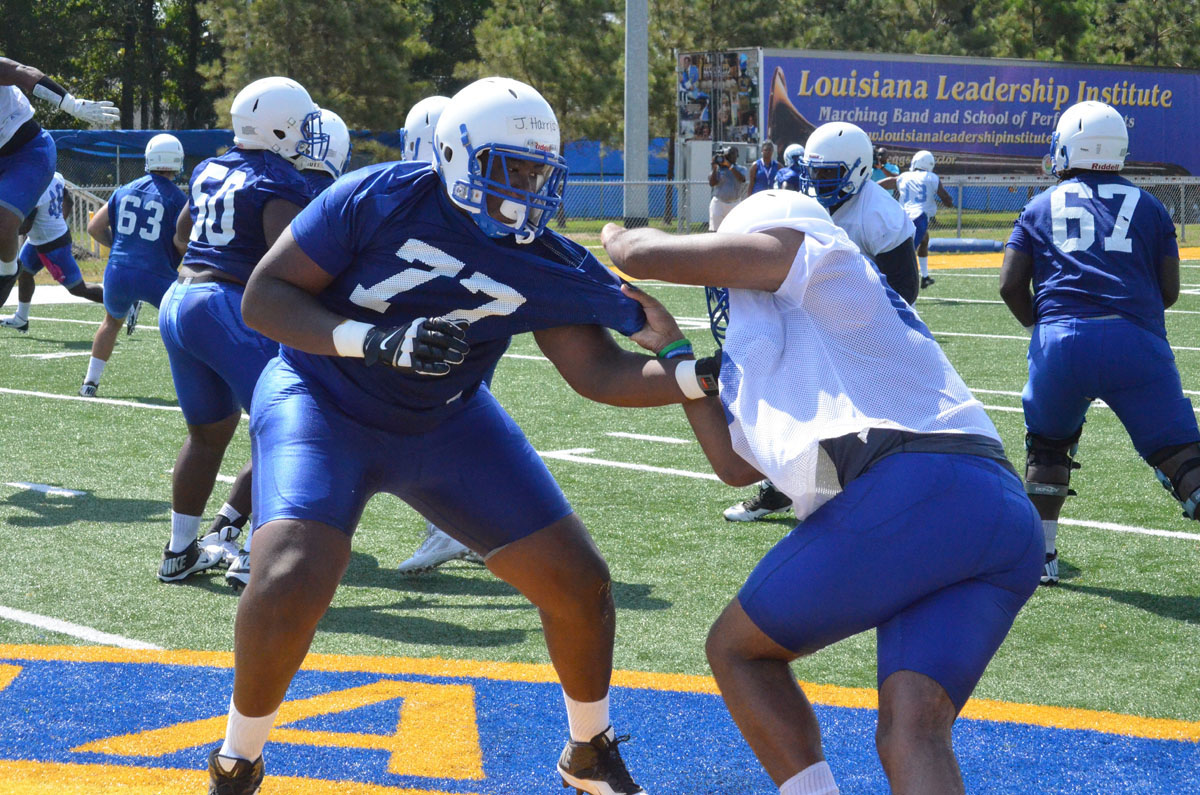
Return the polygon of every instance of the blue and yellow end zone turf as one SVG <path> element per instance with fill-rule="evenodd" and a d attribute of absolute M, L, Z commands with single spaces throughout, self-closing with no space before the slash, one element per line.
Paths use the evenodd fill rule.
<path fill-rule="evenodd" d="M 263 793 L 321 795 L 440 795 L 445 792 L 502 795 L 561 791 L 553 768 L 565 736 L 561 691 L 549 666 L 426 659 L 311 655 L 293 682 L 267 750 L 269 780 Z M 221 740 L 232 679 L 232 654 L 212 652 L 128 651 L 106 647 L 0 646 L 0 792 L 68 795 L 115 792 L 142 794 L 204 792 L 206 753 Z M 1200 792 L 1200 723 L 990 701 L 971 701 L 957 725 L 955 739 L 969 793 L 1075 793 Z M 771 793 L 775 791 L 733 726 L 710 678 L 637 672 L 615 673 L 613 702 L 619 730 L 634 733 L 623 753 L 639 781 L 656 795 Z M 845 794 L 888 791 L 873 749 L 875 691 L 806 684 L 823 726 L 826 752 Z"/>

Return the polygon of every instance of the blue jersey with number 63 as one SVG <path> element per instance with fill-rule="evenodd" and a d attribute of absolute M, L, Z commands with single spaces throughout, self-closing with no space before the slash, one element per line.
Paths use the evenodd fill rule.
<path fill-rule="evenodd" d="M 1007 245 L 1030 255 L 1033 262 L 1033 285 L 1038 320 L 1093 317 L 1118 314 L 1165 338 L 1164 307 L 1157 270 L 1164 257 L 1179 257 L 1174 224 L 1159 199 L 1113 173 L 1088 172 L 1062 182 L 1033 198 L 1021 212 Z"/>
<path fill-rule="evenodd" d="M 384 163 L 343 176 L 292 221 L 291 232 L 300 248 L 334 279 L 317 297 L 327 309 L 351 319 L 381 326 L 401 325 L 420 317 L 444 317 L 469 321 L 467 340 L 472 348 L 465 361 L 443 377 L 408 375 L 382 365 L 367 368 L 361 359 L 312 355 L 281 345 L 281 357 L 309 380 L 318 383 L 346 413 L 365 423 L 409 433 L 429 428 L 460 409 L 502 355 L 512 334 L 560 326 L 588 324 L 602 325 L 628 335 L 640 330 L 646 320 L 639 304 L 620 293 L 620 280 L 581 246 L 549 230 L 527 245 L 518 245 L 511 236 L 491 239 L 446 196 L 441 180 L 429 163 Z"/>
<path fill-rule="evenodd" d="M 133 270 L 141 270 L 172 277 L 180 261 L 180 256 L 173 243 L 177 219 L 187 200 L 183 192 L 167 178 L 156 174 L 148 174 L 117 189 L 107 203 L 109 224 L 113 242 L 107 266 Z"/>
<path fill-rule="evenodd" d="M 303 208 L 311 198 L 310 188 L 298 170 L 286 160 L 273 152 L 233 148 L 223 155 L 203 161 L 194 169 L 190 185 L 190 212 L 193 222 L 188 248 L 183 258 L 183 264 L 220 270 L 244 283 L 268 248 L 262 224 L 263 209 L 271 200 L 282 199 Z"/>

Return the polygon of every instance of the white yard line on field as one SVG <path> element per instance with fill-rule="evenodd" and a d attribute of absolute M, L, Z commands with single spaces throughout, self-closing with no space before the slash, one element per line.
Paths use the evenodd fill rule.
<path fill-rule="evenodd" d="M 43 493 L 49 496 L 66 496 L 71 497 L 84 496 L 88 492 L 74 490 L 45 484 L 15 481 L 13 482 L 6 482 L 4 485 L 23 490 L 28 490 Z"/>
<path fill-rule="evenodd" d="M 92 628 L 21 610 L 0 605 L 0 618 L 6 619 L 103 645 L 138 650 L 162 650 L 163 647 L 113 634 L 103 632 Z"/>
<path fill-rule="evenodd" d="M 606 435 L 613 437 L 672 444 L 692 444 L 691 440 L 651 435 L 623 432 L 608 432 Z"/>

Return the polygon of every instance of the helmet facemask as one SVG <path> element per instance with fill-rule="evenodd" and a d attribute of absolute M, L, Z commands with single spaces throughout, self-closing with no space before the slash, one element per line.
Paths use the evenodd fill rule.
<path fill-rule="evenodd" d="M 296 145 L 296 154 L 319 162 L 324 160 L 327 154 L 330 141 L 330 135 L 324 132 L 319 109 L 315 109 L 304 117 L 300 126 L 301 141 Z M 277 137 L 282 137 L 279 130 L 274 132 Z"/>
<path fill-rule="evenodd" d="M 816 199 L 823 207 L 830 208 L 840 203 L 855 193 L 852 176 L 862 165 L 861 159 L 852 164 L 839 161 L 825 161 L 817 162 L 807 159 L 802 164 L 800 172 L 800 184 L 802 192 Z"/>

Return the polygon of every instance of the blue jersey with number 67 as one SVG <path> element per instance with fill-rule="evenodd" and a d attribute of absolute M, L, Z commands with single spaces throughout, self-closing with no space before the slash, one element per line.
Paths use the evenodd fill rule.
<path fill-rule="evenodd" d="M 190 209 L 193 225 L 183 264 L 220 270 L 244 283 L 268 248 L 262 224 L 263 209 L 271 200 L 282 199 L 303 208 L 311 198 L 310 188 L 298 170 L 286 160 L 273 152 L 233 148 L 223 155 L 201 162 L 193 172 L 190 185 Z"/>
<path fill-rule="evenodd" d="M 1165 338 L 1164 308 L 1158 274 L 1160 264 L 1165 257 L 1179 257 L 1174 225 L 1164 206 L 1154 196 L 1113 173 L 1087 172 L 1062 182 L 1031 199 L 1016 222 L 1007 246 L 1031 255 L 1033 263 L 1033 287 L 1038 320 L 1096 317 L 1117 314 Z"/>
<path fill-rule="evenodd" d="M 527 245 L 518 245 L 511 236 L 491 239 L 446 196 L 440 177 L 428 163 L 384 163 L 357 171 L 338 180 L 293 220 L 290 231 L 300 248 L 334 279 L 317 297 L 326 308 L 344 317 L 381 326 L 401 325 L 422 316 L 468 320 L 467 340 L 472 348 L 464 361 L 443 377 L 408 375 L 382 365 L 367 368 L 361 359 L 312 355 L 281 345 L 281 357 L 312 382 L 319 384 L 347 414 L 367 423 L 408 433 L 427 429 L 459 410 L 502 355 L 512 334 L 567 325 L 596 324 L 632 335 L 645 324 L 640 305 L 620 293 L 620 280 L 583 247 L 549 230 Z"/>
<path fill-rule="evenodd" d="M 113 242 L 107 266 L 133 270 L 141 270 L 172 277 L 180 261 L 180 256 L 173 243 L 176 221 L 187 200 L 183 192 L 167 178 L 156 174 L 148 174 L 118 188 L 108 200 L 108 217 Z"/>

